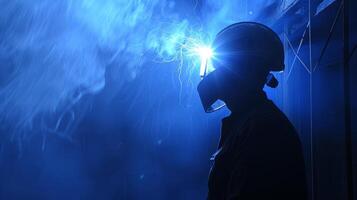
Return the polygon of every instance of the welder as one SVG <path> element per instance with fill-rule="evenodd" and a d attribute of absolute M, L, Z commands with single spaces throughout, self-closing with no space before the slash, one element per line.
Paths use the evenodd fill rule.
<path fill-rule="evenodd" d="M 223 101 L 232 114 L 222 120 L 221 132 L 218 150 L 212 155 L 213 164 L 210 171 L 208 187 L 208 200 L 303 200 L 307 199 L 305 168 L 302 147 L 299 137 L 292 124 L 284 114 L 272 101 L 268 99 L 263 89 L 265 85 L 274 88 L 279 84 L 272 72 L 279 72 L 284 70 L 284 48 L 279 36 L 267 26 L 252 22 L 243 22 L 230 25 L 217 34 L 212 46 L 216 57 L 212 60 L 215 70 L 204 77 L 197 87 L 201 101 L 206 112 L 215 111 L 214 104 L 217 100 Z"/>

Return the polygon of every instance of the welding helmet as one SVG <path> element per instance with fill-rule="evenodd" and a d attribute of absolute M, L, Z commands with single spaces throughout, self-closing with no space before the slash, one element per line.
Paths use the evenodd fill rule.
<path fill-rule="evenodd" d="M 239 22 L 231 25 L 225 28 L 217 34 L 212 46 L 214 53 L 214 57 L 212 61 L 215 70 L 202 79 L 197 88 L 201 101 L 206 112 L 213 112 L 223 107 L 220 103 L 217 108 L 213 105 L 219 100 L 221 96 L 220 92 L 226 88 L 227 84 L 222 83 L 231 79 L 227 77 L 234 77 L 240 80 L 250 87 L 254 88 L 261 89 L 266 85 L 273 88 L 277 87 L 278 83 L 277 79 L 269 72 L 276 72 L 283 71 L 285 67 L 284 62 L 284 50 L 283 45 L 278 35 L 271 29 L 263 24 L 252 22 Z"/>

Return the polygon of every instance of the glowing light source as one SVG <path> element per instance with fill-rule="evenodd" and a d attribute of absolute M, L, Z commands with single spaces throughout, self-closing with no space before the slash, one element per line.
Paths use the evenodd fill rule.
<path fill-rule="evenodd" d="M 208 65 L 209 60 L 213 57 L 213 49 L 209 47 L 203 47 L 205 46 L 196 48 L 196 52 L 200 57 L 201 58 L 200 73 L 201 78 L 202 78 L 206 75 L 207 71 Z"/>
<path fill-rule="evenodd" d="M 210 59 L 213 55 L 213 50 L 209 47 L 201 47 L 197 48 L 197 51 L 200 56 L 202 57 L 200 58 Z"/>

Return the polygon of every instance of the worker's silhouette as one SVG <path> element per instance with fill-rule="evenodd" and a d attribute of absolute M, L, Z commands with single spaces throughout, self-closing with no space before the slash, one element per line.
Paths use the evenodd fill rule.
<path fill-rule="evenodd" d="M 198 90 L 203 105 L 206 111 L 214 111 L 213 104 L 218 99 L 224 101 L 232 114 L 222 120 L 221 136 L 217 152 L 211 157 L 214 162 L 210 172 L 208 200 L 303 200 L 307 199 L 303 153 L 301 148 L 301 144 L 295 129 L 283 113 L 276 107 L 272 101 L 268 100 L 263 90 L 265 84 L 274 88 L 279 83 L 269 71 L 282 71 L 284 67 L 284 52 L 282 44 L 279 38 L 272 30 L 265 26 L 257 23 L 246 22 L 231 25 L 220 32 L 214 42 L 215 56 L 213 63 L 216 70 L 207 75 L 198 86 Z"/>

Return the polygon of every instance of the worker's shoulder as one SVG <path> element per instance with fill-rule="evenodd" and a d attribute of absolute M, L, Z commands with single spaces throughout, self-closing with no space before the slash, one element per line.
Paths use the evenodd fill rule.
<path fill-rule="evenodd" d="M 250 117 L 250 124 L 256 128 L 260 129 L 258 128 L 264 129 L 264 131 L 286 132 L 290 132 L 295 133 L 295 128 L 286 116 L 273 102 L 269 100 L 260 106 L 257 107 Z"/>
<path fill-rule="evenodd" d="M 285 115 L 279 108 L 275 106 L 273 102 L 270 101 L 255 110 L 252 114 L 250 118 L 246 127 L 247 132 L 249 132 L 249 138 L 251 138 L 253 143 L 258 143 L 262 146 L 267 145 L 277 147 L 273 149 L 300 149 L 301 144 L 300 139 L 297 132 L 292 124 Z"/>

